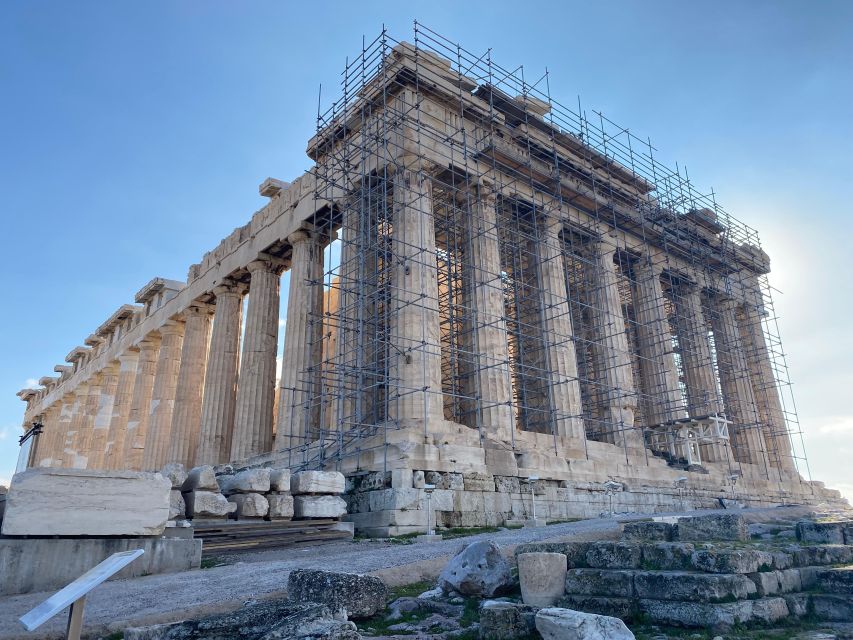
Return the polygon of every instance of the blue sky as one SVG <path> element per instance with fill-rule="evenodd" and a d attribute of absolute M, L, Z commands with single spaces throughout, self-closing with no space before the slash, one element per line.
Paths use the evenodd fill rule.
<path fill-rule="evenodd" d="M 549 69 L 551 94 L 566 105 L 582 100 L 642 137 L 650 135 L 665 162 L 685 164 L 695 184 L 714 188 L 726 210 L 759 230 L 773 261 L 778 313 L 813 475 L 853 495 L 853 409 L 848 399 L 853 385 L 853 286 L 849 277 L 848 246 L 853 239 L 853 175 L 849 153 L 853 139 L 853 2 L 525 2 L 395 2 L 297 3 L 245 1 L 60 2 L 11 0 L 0 4 L 0 261 L 6 281 L 0 316 L 3 356 L 0 371 L 0 484 L 13 472 L 23 405 L 13 394 L 32 380 L 45 374 L 154 275 L 184 280 L 187 268 L 263 204 L 256 187 L 267 175 L 290 181 L 311 165 L 303 150 L 315 127 L 318 87 L 336 85 L 345 59 L 360 51 L 362 35 L 374 37 L 385 23 L 397 38 L 410 39 L 414 18 L 475 52 L 491 47 L 493 58 L 508 68 L 522 63 L 529 78 Z"/>

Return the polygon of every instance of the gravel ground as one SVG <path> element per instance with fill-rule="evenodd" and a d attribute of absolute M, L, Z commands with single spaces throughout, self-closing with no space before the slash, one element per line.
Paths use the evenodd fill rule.
<path fill-rule="evenodd" d="M 505 530 L 432 543 L 400 544 L 376 540 L 349 541 L 305 548 L 273 550 L 225 556 L 226 565 L 174 574 L 165 574 L 107 582 L 95 589 L 87 598 L 84 627 L 89 637 L 122 630 L 126 627 L 185 619 L 236 608 L 247 600 L 280 596 L 285 589 L 288 574 L 297 567 L 360 573 L 377 572 L 391 584 L 412 582 L 436 572 L 446 561 L 466 544 L 479 539 L 492 539 L 504 548 L 527 542 L 566 539 L 606 539 L 618 536 L 619 522 L 648 516 L 637 515 L 616 519 L 595 519 L 552 525 L 546 527 Z M 32 634 L 24 631 L 17 619 L 48 597 L 51 593 L 35 593 L 23 595 L 0 597 L 0 638 L 11 640 L 18 638 L 63 638 L 65 629 L 65 614 L 60 614 Z M 781 516 L 789 509 L 745 509 L 752 521 Z"/>

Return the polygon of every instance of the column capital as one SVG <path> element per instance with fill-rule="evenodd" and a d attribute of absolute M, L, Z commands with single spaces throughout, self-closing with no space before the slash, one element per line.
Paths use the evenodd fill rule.
<path fill-rule="evenodd" d="M 74 389 L 73 394 L 77 396 L 87 396 L 89 388 L 89 383 L 87 380 L 86 382 L 82 382 L 78 384 L 76 388 Z"/>
<path fill-rule="evenodd" d="M 138 341 L 135 345 L 141 352 L 144 350 L 150 350 L 155 348 L 159 345 L 160 339 L 160 333 L 155 331 L 148 334 Z"/>
<path fill-rule="evenodd" d="M 250 274 L 254 274 L 256 272 L 264 272 L 275 273 L 283 268 L 272 260 L 260 256 L 248 263 L 247 267 L 246 267 Z"/>
<path fill-rule="evenodd" d="M 184 320 L 194 316 L 208 316 L 214 311 L 214 305 L 197 301 L 194 301 L 180 313 Z"/>
<path fill-rule="evenodd" d="M 170 335 L 177 335 L 182 333 L 184 329 L 184 323 L 181 321 L 173 320 L 169 320 L 162 325 L 159 329 L 161 336 Z"/>
<path fill-rule="evenodd" d="M 293 232 L 287 237 L 287 241 L 292 245 L 307 241 L 312 239 L 313 237 L 312 233 L 308 229 L 301 228 Z"/>
<path fill-rule="evenodd" d="M 242 284 L 229 279 L 226 279 L 212 289 L 212 292 L 217 298 L 229 295 L 241 296 L 245 291 L 245 285 Z"/>

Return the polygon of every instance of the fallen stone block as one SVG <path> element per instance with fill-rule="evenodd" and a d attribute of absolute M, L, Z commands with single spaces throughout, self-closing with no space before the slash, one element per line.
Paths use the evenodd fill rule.
<path fill-rule="evenodd" d="M 724 574 L 729 573 L 746 574 L 769 570 L 773 562 L 772 556 L 767 552 L 755 550 L 706 549 L 695 551 L 691 557 L 692 566 L 697 570 L 712 573 Z"/>
<path fill-rule="evenodd" d="M 471 543 L 449 561 L 439 576 L 438 585 L 447 592 L 456 591 L 463 595 L 492 597 L 509 589 L 513 583 L 510 566 L 494 542 L 485 540 Z"/>
<path fill-rule="evenodd" d="M 638 598 L 716 603 L 744 599 L 757 592 L 756 585 L 746 576 L 739 574 L 711 574 L 680 572 L 637 572 L 634 576 L 634 589 Z"/>
<path fill-rule="evenodd" d="M 843 567 L 841 568 L 823 569 L 816 572 L 815 581 L 815 586 L 820 590 L 828 593 L 853 595 L 853 567 Z"/>
<path fill-rule="evenodd" d="M 6 509 L 2 524 L 2 534 L 7 535 L 63 536 L 142 536 L 162 534 L 169 516 L 171 483 L 158 473 L 149 473 L 125 471 L 106 471 L 52 468 L 38 468 L 14 475 L 6 499 Z"/>
<path fill-rule="evenodd" d="M 389 593 L 385 584 L 378 577 L 314 570 L 296 569 L 289 574 L 287 586 L 288 597 L 293 601 L 299 603 L 317 603 L 325 605 L 334 612 L 343 610 L 348 617 L 357 619 L 371 617 L 385 608 Z"/>
<path fill-rule="evenodd" d="M 796 525 L 796 539 L 802 542 L 814 544 L 845 544 L 844 535 L 844 523 L 838 522 L 831 522 L 827 523 L 810 521 L 799 521 Z"/>
<path fill-rule="evenodd" d="M 634 572 L 630 570 L 617 570 L 585 569 L 572 569 L 567 572 L 565 583 L 565 590 L 568 595 L 627 597 L 634 597 L 634 588 L 633 584 Z"/>
<path fill-rule="evenodd" d="M 709 515 L 684 517 L 678 519 L 676 534 L 677 540 L 691 542 L 722 541 L 749 541 L 748 529 L 743 516 L 734 514 L 713 514 Z"/>
<path fill-rule="evenodd" d="M 169 463 L 159 472 L 170 481 L 172 489 L 180 490 L 188 475 L 184 468 L 183 464 L 177 463 Z"/>
<path fill-rule="evenodd" d="M 539 611 L 535 617 L 536 629 L 544 640 L 633 640 L 635 636 L 620 619 L 566 609 L 554 608 L 546 608 Z"/>
<path fill-rule="evenodd" d="M 170 492 L 169 520 L 182 519 L 186 517 L 186 508 L 185 501 L 182 494 L 179 490 L 173 489 Z"/>
<path fill-rule="evenodd" d="M 479 611 L 479 622 L 480 626 L 479 637 L 483 640 L 513 640 L 532 636 L 536 631 L 535 622 L 536 608 L 518 603 L 487 600 L 481 603 Z"/>
<path fill-rule="evenodd" d="M 228 497 L 228 501 L 236 504 L 237 506 L 235 513 L 238 518 L 263 518 L 269 513 L 269 503 L 266 497 L 257 493 L 237 493 Z"/>
<path fill-rule="evenodd" d="M 217 492 L 197 490 L 184 494 L 186 508 L 187 518 L 203 518 L 208 517 L 221 518 L 235 512 L 237 508 L 236 503 L 228 501 L 226 497 Z"/>
<path fill-rule="evenodd" d="M 573 594 L 568 594 L 557 602 L 558 607 L 618 618 L 623 620 L 633 620 L 637 614 L 636 599 L 631 598 L 600 596 L 589 596 Z"/>
<path fill-rule="evenodd" d="M 209 465 L 204 465 L 195 467 L 188 472 L 187 478 L 180 489 L 184 493 L 197 490 L 219 492 L 220 489 L 213 467 Z"/>
<path fill-rule="evenodd" d="M 622 536 L 623 540 L 630 541 L 672 541 L 674 533 L 672 524 L 664 522 L 655 522 L 641 521 L 639 522 L 629 522 L 624 525 Z"/>
<path fill-rule="evenodd" d="M 565 554 L 555 553 L 525 553 L 518 556 L 518 571 L 523 604 L 539 607 L 549 607 L 554 605 L 556 601 L 564 595 L 566 586 L 567 560 Z"/>
<path fill-rule="evenodd" d="M 323 494 L 338 495 L 344 493 L 345 487 L 345 479 L 342 473 L 331 471 L 303 471 L 291 475 L 291 493 L 295 495 L 312 494 Z"/>
<path fill-rule="evenodd" d="M 646 570 L 689 570 L 693 568 L 692 561 L 692 556 L 695 550 L 694 545 L 690 543 L 674 542 L 660 542 L 642 546 L 642 568 Z"/>
<path fill-rule="evenodd" d="M 239 493 L 264 493 L 270 491 L 271 486 L 270 481 L 270 469 L 263 468 L 261 469 L 247 469 L 232 475 L 220 475 L 217 479 L 222 493 L 227 496 Z"/>
<path fill-rule="evenodd" d="M 294 515 L 294 499 L 290 494 L 278 493 L 273 493 L 266 496 L 269 506 L 269 510 L 268 514 L 270 519 L 291 519 Z"/>
<path fill-rule="evenodd" d="M 586 554 L 586 565 L 591 568 L 612 569 L 637 569 L 641 567 L 642 561 L 642 549 L 640 545 L 635 543 L 604 542 L 591 543 Z"/>
<path fill-rule="evenodd" d="M 586 556 L 592 544 L 588 542 L 578 542 L 556 543 L 538 542 L 540 543 L 527 543 L 518 545 L 515 550 L 516 557 L 522 553 L 538 552 L 561 553 L 567 556 L 567 564 L 568 568 L 587 567 Z"/>
<path fill-rule="evenodd" d="M 288 493 L 290 492 L 291 478 L 291 473 L 289 469 L 270 469 L 270 490 L 274 492 L 283 492 Z"/>
<path fill-rule="evenodd" d="M 837 622 L 853 622 L 853 594 L 811 594 L 811 608 L 815 617 L 821 620 Z"/>
<path fill-rule="evenodd" d="M 346 513 L 346 502 L 341 498 L 337 496 L 327 495 L 298 495 L 294 497 L 294 518 L 339 518 Z"/>

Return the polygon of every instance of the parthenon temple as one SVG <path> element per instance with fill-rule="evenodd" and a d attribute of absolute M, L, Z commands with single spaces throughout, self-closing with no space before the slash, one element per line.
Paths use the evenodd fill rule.
<path fill-rule="evenodd" d="M 583 515 L 617 484 L 624 508 L 650 512 L 675 506 L 686 487 L 697 504 L 713 505 L 721 496 L 753 504 L 826 501 L 839 497 L 809 477 L 768 284 L 770 261 L 755 231 L 725 212 L 712 194 L 699 191 L 682 171 L 663 166 L 654 147 L 595 112 L 561 105 L 549 95 L 553 77 L 531 80 L 418 25 L 411 44 L 382 33 L 346 64 L 338 98 L 320 108 L 317 131 L 306 147 L 312 168 L 291 182 L 268 178 L 259 187 L 268 203 L 189 269 L 184 282 L 155 276 L 94 330 L 36 388 L 23 390 L 29 466 L 156 471 L 168 463 L 338 469 L 354 484 L 379 477 L 377 487 L 417 488 L 432 477 L 456 490 L 444 524 L 488 524 L 511 517 L 512 507 L 500 504 L 500 491 L 537 490 L 553 517 Z M 416 530 L 401 502 L 378 505 L 349 500 L 350 517 L 361 530 L 386 533 Z M 279 315 L 283 288 L 287 293 L 285 318 Z"/>

